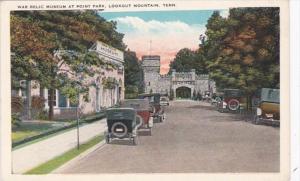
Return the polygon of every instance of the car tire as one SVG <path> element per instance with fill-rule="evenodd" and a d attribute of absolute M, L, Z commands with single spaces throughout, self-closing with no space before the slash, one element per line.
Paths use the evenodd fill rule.
<path fill-rule="evenodd" d="M 127 127 L 124 123 L 120 122 L 116 122 L 112 125 L 111 130 L 113 135 L 118 138 L 122 138 L 126 136 L 128 132 L 128 128 Z M 124 130 L 124 132 L 122 134 L 114 132 L 114 130 L 116 126 L 122 126 Z"/>
<path fill-rule="evenodd" d="M 106 144 L 109 144 L 110 143 L 110 139 L 108 135 L 106 135 L 105 140 Z"/>
<path fill-rule="evenodd" d="M 253 124 L 258 125 L 260 124 L 259 117 L 257 116 L 255 116 L 252 122 Z"/>
<path fill-rule="evenodd" d="M 231 111 L 237 111 L 239 109 L 240 105 L 239 101 L 236 99 L 232 99 L 228 101 L 228 109 Z M 232 103 L 233 105 L 233 103 L 237 104 L 233 107 Z"/>
<path fill-rule="evenodd" d="M 141 127 L 142 126 L 144 121 L 142 117 L 139 115 L 135 116 L 137 117 L 137 128 Z"/>
<path fill-rule="evenodd" d="M 164 114 L 160 116 L 160 121 L 161 123 L 165 121 L 165 117 Z"/>
<path fill-rule="evenodd" d="M 137 145 L 138 144 L 137 139 L 137 137 L 133 137 L 132 140 L 133 145 Z"/>

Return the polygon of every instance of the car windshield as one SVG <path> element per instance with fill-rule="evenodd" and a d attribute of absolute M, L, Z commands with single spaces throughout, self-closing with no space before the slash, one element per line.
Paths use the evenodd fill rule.
<path fill-rule="evenodd" d="M 121 107 L 126 107 L 133 108 L 137 110 L 141 110 L 148 109 L 149 107 L 149 101 L 145 99 L 136 99 L 134 100 L 125 100 L 122 102 L 121 103 Z"/>
<path fill-rule="evenodd" d="M 261 101 L 270 102 L 279 103 L 280 101 L 280 93 L 279 89 L 273 89 L 263 88 L 261 94 Z"/>
<path fill-rule="evenodd" d="M 241 97 L 241 91 L 237 89 L 235 90 L 236 89 L 229 90 L 231 89 L 227 90 L 224 90 L 224 96 L 227 97 Z"/>
<path fill-rule="evenodd" d="M 161 98 L 161 101 L 167 101 L 167 98 L 163 98 L 165 97 Z"/>

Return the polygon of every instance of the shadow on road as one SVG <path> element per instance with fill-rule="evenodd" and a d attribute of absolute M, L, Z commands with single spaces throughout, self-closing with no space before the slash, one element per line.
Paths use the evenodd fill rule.
<path fill-rule="evenodd" d="M 133 144 L 132 140 L 126 139 L 121 140 L 117 139 L 113 139 L 115 140 L 110 140 L 112 141 L 108 144 L 113 145 L 123 145 L 130 146 L 136 146 L 134 145 Z"/>
<path fill-rule="evenodd" d="M 229 116 L 224 117 L 226 116 L 214 116 L 214 119 L 210 119 L 211 121 L 220 122 L 234 122 L 239 121 L 243 121 L 245 120 L 241 119 L 242 118 L 236 115 L 231 115 Z"/>
<path fill-rule="evenodd" d="M 138 132 L 138 136 L 151 136 L 151 134 L 149 130 L 139 130 Z"/>
<path fill-rule="evenodd" d="M 199 109 L 210 110 L 214 110 L 217 108 L 210 106 L 198 105 L 194 105 L 196 106 L 191 106 L 186 108 L 193 109 Z"/>

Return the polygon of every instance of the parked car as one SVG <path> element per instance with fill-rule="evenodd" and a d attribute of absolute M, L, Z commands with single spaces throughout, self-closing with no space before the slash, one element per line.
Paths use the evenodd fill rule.
<path fill-rule="evenodd" d="M 153 108 L 152 108 L 148 99 L 124 99 L 126 100 L 122 101 L 121 100 L 120 107 L 128 108 L 132 108 L 136 110 L 137 114 L 137 119 L 142 120 L 141 122 L 141 126 L 139 126 L 139 129 L 148 129 L 151 136 L 152 132 L 153 122 L 152 112 L 153 114 Z"/>
<path fill-rule="evenodd" d="M 278 89 L 264 88 L 262 88 L 260 92 L 260 96 L 259 103 L 256 109 L 256 114 L 253 121 L 254 124 L 258 124 L 263 123 L 270 124 L 275 126 L 279 126 L 280 124 L 280 90 Z"/>
<path fill-rule="evenodd" d="M 238 89 L 224 89 L 223 99 L 221 103 L 219 104 L 218 105 L 218 110 L 221 112 L 229 111 L 233 111 L 234 112 L 239 110 L 240 108 L 241 103 L 244 104 L 245 104 L 245 98 L 242 91 Z"/>
<path fill-rule="evenodd" d="M 211 92 L 209 91 L 205 91 L 203 96 L 202 100 L 207 102 L 211 101 Z"/>
<path fill-rule="evenodd" d="M 115 138 L 120 139 L 129 139 L 135 146 L 137 143 L 137 135 L 138 137 L 137 131 L 138 127 L 140 124 L 137 120 L 137 115 L 136 111 L 132 108 L 110 108 L 106 110 L 107 116 L 107 125 L 108 129 L 104 132 L 106 143 L 110 143 L 111 140 Z"/>
<path fill-rule="evenodd" d="M 147 94 L 147 93 L 145 94 L 141 94 L 137 97 L 140 99 L 147 99 L 149 100 L 151 105 L 153 108 L 153 118 L 159 121 L 159 122 L 163 122 L 166 118 L 165 111 L 164 113 L 164 108 L 160 103 L 160 97 L 165 95 L 162 95 L 158 93 L 151 93 Z"/>
<path fill-rule="evenodd" d="M 160 105 L 163 106 L 169 106 L 169 101 L 168 97 L 164 96 L 160 98 Z"/>
<path fill-rule="evenodd" d="M 218 107 L 219 103 L 220 105 L 223 99 L 224 93 L 222 92 L 216 92 L 215 95 L 214 93 L 211 101 L 211 104 Z"/>

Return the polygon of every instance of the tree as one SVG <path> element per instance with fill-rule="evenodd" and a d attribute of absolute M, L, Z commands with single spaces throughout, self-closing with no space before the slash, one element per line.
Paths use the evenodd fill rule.
<path fill-rule="evenodd" d="M 19 79 L 33 80 L 38 80 L 42 87 L 48 88 L 50 96 L 49 99 L 49 119 L 53 119 L 53 106 L 55 89 L 59 89 L 68 97 L 76 99 L 79 93 L 87 93 L 91 82 L 87 83 L 80 81 L 88 76 L 93 77 L 97 71 L 94 67 L 98 67 L 104 64 L 99 58 L 96 53 L 88 50 L 96 40 L 102 41 L 119 49 L 124 50 L 126 46 L 122 41 L 124 35 L 116 32 L 116 22 L 108 22 L 93 11 L 17 11 L 12 13 L 12 24 L 11 28 L 12 34 L 12 49 L 16 58 L 12 63 L 12 74 Z M 25 35 L 29 33 L 30 37 Z M 21 67 L 25 64 L 25 68 Z M 25 39 L 21 38 L 25 36 Z"/>
<path fill-rule="evenodd" d="M 126 88 L 125 91 L 125 95 L 126 95 L 132 98 L 136 97 L 138 94 L 139 93 L 143 91 L 142 88 L 143 88 L 142 83 L 142 71 L 141 66 L 138 61 L 138 59 L 135 52 L 128 50 L 124 52 L 124 59 L 125 79 L 125 84 Z"/>
<path fill-rule="evenodd" d="M 203 54 L 208 63 L 208 68 L 210 72 L 210 77 L 216 81 L 218 88 L 238 88 L 244 91 L 249 97 L 258 89 L 264 87 L 279 88 L 279 8 L 235 8 L 230 9 L 229 18 L 222 18 L 218 12 L 214 12 L 206 25 L 207 29 L 206 34 L 208 39 L 203 46 Z"/>
<path fill-rule="evenodd" d="M 175 69 L 176 71 L 183 72 L 190 71 L 191 69 L 195 69 L 197 74 L 203 74 L 207 73 L 206 66 L 203 57 L 198 53 L 198 49 L 197 51 L 193 51 L 187 48 L 184 48 L 178 51 L 176 55 L 174 60 L 170 63 L 170 69 L 169 74 L 170 74 L 172 69 Z"/>

